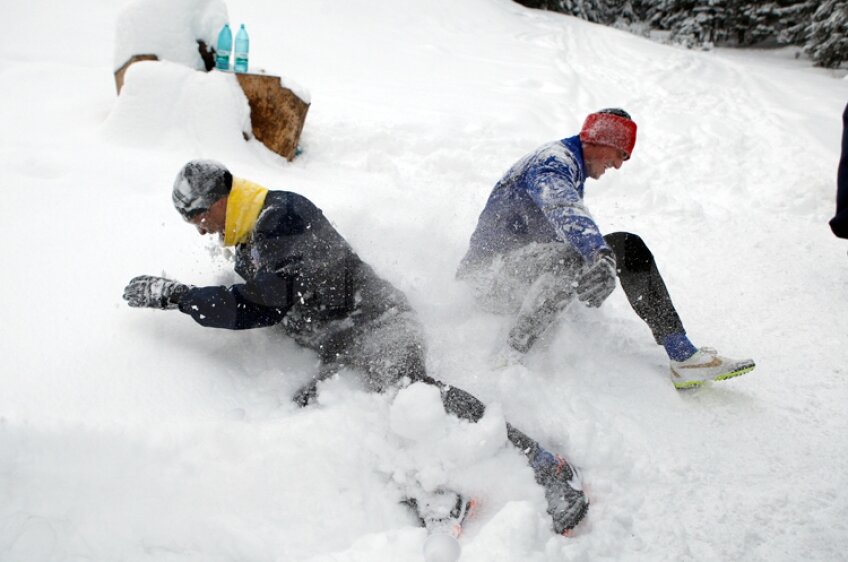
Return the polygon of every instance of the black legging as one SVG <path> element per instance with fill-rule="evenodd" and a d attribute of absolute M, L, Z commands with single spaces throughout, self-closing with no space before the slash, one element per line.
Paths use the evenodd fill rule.
<path fill-rule="evenodd" d="M 484 414 L 486 406 L 478 399 L 466 391 L 425 376 L 418 378 L 419 381 L 434 385 L 440 390 L 443 406 L 447 412 L 455 415 L 459 418 L 473 422 L 479 421 Z M 528 436 L 507 422 L 506 424 L 508 440 L 529 458 L 534 456 L 539 446 L 538 442 Z"/>
<path fill-rule="evenodd" d="M 662 278 L 659 273 L 653 255 L 639 235 L 625 232 L 614 232 L 603 237 L 614 253 L 621 285 L 634 311 L 644 320 L 651 330 L 657 343 L 662 345 L 664 337 L 677 333 L 685 333 L 682 322 L 675 309 Z"/>
<path fill-rule="evenodd" d="M 464 390 L 437 380 L 426 374 L 423 347 L 410 345 L 405 353 L 399 354 L 397 363 L 391 369 L 399 381 L 406 377 L 412 382 L 421 382 L 435 386 L 439 389 L 443 406 L 447 412 L 465 420 L 476 423 L 483 417 L 486 407 L 483 402 Z M 294 395 L 293 401 L 303 408 L 311 403 L 317 396 L 317 384 L 338 372 L 338 368 L 327 366 L 331 368 L 322 368 L 317 376 Z M 539 447 L 539 443 L 507 422 L 507 436 L 510 442 L 520 450 L 530 459 L 534 457 Z"/>

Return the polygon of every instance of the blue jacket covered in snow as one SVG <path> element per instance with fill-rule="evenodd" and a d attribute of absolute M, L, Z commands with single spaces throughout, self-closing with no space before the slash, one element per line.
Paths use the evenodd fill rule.
<path fill-rule="evenodd" d="M 586 172 L 582 146 L 578 135 L 544 145 L 517 162 L 495 186 L 479 219 L 477 227 L 472 235 L 469 249 L 460 266 L 459 275 L 487 265 L 498 255 L 506 253 L 531 243 L 563 242 L 572 245 L 589 263 L 600 249 L 609 249 L 596 224 L 583 203 L 583 194 Z"/>

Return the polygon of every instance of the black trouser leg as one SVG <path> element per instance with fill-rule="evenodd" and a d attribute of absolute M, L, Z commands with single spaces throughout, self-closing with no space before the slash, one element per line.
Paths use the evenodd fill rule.
<path fill-rule="evenodd" d="M 465 420 L 477 422 L 485 413 L 485 405 L 470 393 L 439 381 L 427 375 L 424 350 L 417 321 L 412 314 L 401 313 L 387 317 L 363 328 L 334 334 L 332 340 L 328 339 L 319 351 L 322 355 L 323 364 L 318 375 L 295 395 L 294 401 L 304 407 L 314 400 L 317 394 L 317 384 L 336 373 L 343 365 L 351 366 L 362 372 L 373 390 L 381 391 L 398 384 L 407 379 L 412 382 L 418 381 L 433 385 L 439 389 L 444 407 L 447 412 Z M 508 439 L 528 456 L 534 453 L 538 443 L 507 423 Z"/>
<path fill-rule="evenodd" d="M 644 241 L 637 235 L 625 232 L 616 232 L 603 236 L 615 254 L 619 279 L 633 309 L 647 324 L 651 330 L 657 343 L 662 345 L 664 337 L 677 333 L 686 333 L 681 320 L 675 309 L 663 280 L 659 273 L 653 256 Z"/>
<path fill-rule="evenodd" d="M 478 399 L 469 393 L 459 388 L 445 384 L 428 376 L 424 376 L 419 381 L 434 385 L 440 389 L 443 404 L 447 412 L 453 414 L 462 419 L 476 423 L 484 415 L 485 405 Z M 534 440 L 507 422 L 507 439 L 530 459 L 534 455 L 538 446 L 538 442 Z"/>
<path fill-rule="evenodd" d="M 339 371 L 340 366 L 336 364 L 322 364 L 318 374 L 309 382 L 298 390 L 291 399 L 300 407 L 305 407 L 312 403 L 317 398 L 317 385 L 321 382 L 335 375 Z"/>

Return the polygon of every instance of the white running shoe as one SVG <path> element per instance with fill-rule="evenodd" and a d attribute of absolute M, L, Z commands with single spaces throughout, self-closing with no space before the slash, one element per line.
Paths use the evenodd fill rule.
<path fill-rule="evenodd" d="M 719 356 L 716 350 L 708 347 L 702 347 L 687 360 L 678 362 L 671 360 L 670 365 L 671 379 L 676 389 L 684 389 L 699 386 L 708 381 L 720 381 L 739 376 L 754 370 L 755 364 L 752 359 L 737 360 Z"/>

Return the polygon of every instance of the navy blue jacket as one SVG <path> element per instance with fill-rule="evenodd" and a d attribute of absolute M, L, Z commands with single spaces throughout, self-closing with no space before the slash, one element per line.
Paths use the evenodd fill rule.
<path fill-rule="evenodd" d="M 839 163 L 837 181 L 836 214 L 829 223 L 833 232 L 837 237 L 848 238 L 848 106 L 847 104 L 843 114 L 843 128 L 841 158 Z"/>
<path fill-rule="evenodd" d="M 229 286 L 192 287 L 181 299 L 179 309 L 203 326 L 231 329 L 257 328 L 282 323 L 287 333 L 310 347 L 309 341 L 332 322 L 352 318 L 359 324 L 373 319 L 392 307 L 408 309 L 408 304 L 402 293 L 380 278 L 357 255 L 316 206 L 306 198 L 296 193 L 269 190 L 249 240 L 236 246 L 235 270 L 246 282 Z"/>
<path fill-rule="evenodd" d="M 578 135 L 544 145 L 519 160 L 494 187 L 482 212 L 470 242 L 470 246 L 460 266 L 459 275 L 489 264 L 496 255 L 503 254 L 534 242 L 542 243 L 561 242 L 570 244 L 590 263 L 599 250 L 608 248 L 596 224 L 583 203 L 584 184 L 587 177 L 582 146 Z"/>

